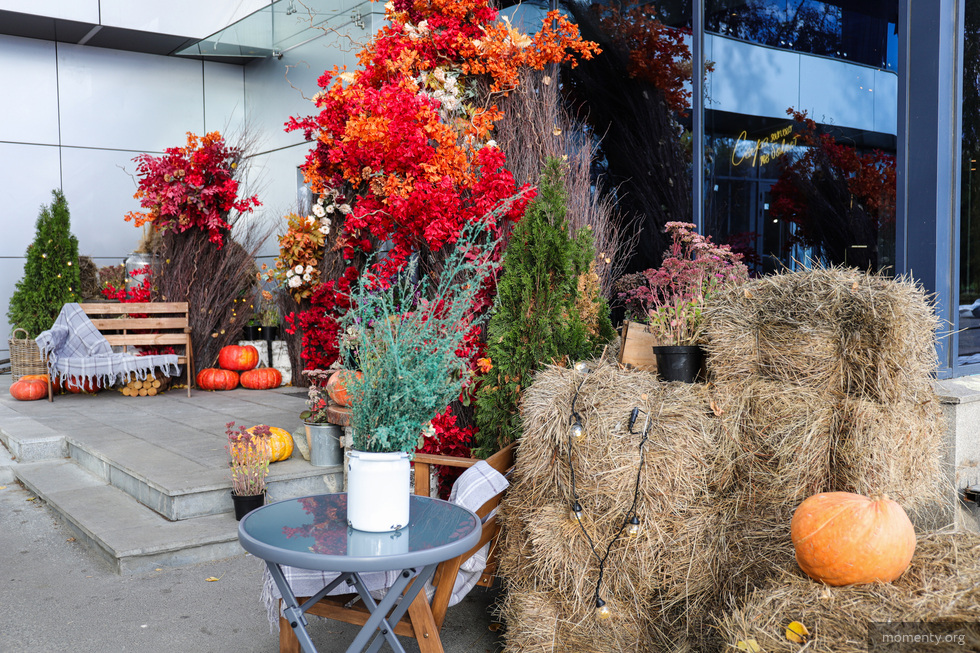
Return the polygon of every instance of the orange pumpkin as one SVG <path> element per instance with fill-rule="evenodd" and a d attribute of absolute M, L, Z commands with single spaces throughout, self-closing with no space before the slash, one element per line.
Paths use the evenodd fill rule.
<path fill-rule="evenodd" d="M 243 371 L 251 370 L 257 366 L 259 361 L 259 355 L 257 349 L 251 345 L 231 345 L 223 347 L 219 352 L 218 363 L 219 367 L 226 370 Z"/>
<path fill-rule="evenodd" d="M 294 446 L 292 437 L 290 433 L 284 429 L 276 427 L 270 427 L 271 435 L 267 437 L 267 442 L 270 452 L 270 462 L 276 462 L 289 459 L 292 455 Z M 263 425 L 257 425 L 246 430 L 250 433 L 253 433 L 255 429 Z"/>
<path fill-rule="evenodd" d="M 46 375 L 30 375 L 36 378 L 22 377 L 11 385 L 9 389 L 10 394 L 16 399 L 22 401 L 29 401 L 41 399 L 47 396 L 47 384 Z M 35 377 L 38 376 L 45 376 L 44 380 Z"/>
<path fill-rule="evenodd" d="M 25 375 L 21 376 L 18 380 L 39 380 L 44 381 L 46 384 L 48 380 L 48 374 L 39 374 L 37 375 Z"/>
<path fill-rule="evenodd" d="M 239 380 L 239 376 L 237 372 L 231 370 L 212 368 L 207 368 L 200 371 L 196 377 L 196 381 L 199 388 L 210 391 L 229 390 L 236 388 Z"/>
<path fill-rule="evenodd" d="M 240 373 L 240 380 L 241 384 L 244 388 L 251 389 L 267 389 L 276 388 L 280 386 L 282 382 L 282 375 L 277 369 L 267 367 L 265 368 L 258 368 Z"/>
<path fill-rule="evenodd" d="M 875 581 L 890 582 L 898 578 L 907 568 L 912 558 L 916 543 L 914 528 L 902 507 L 885 496 L 872 499 L 861 495 L 847 492 L 830 492 L 811 496 L 798 507 L 791 521 L 791 535 L 799 566 L 811 578 L 833 586 L 870 583 Z"/>
<path fill-rule="evenodd" d="M 351 375 L 356 374 L 356 379 L 360 379 L 364 376 L 361 371 L 354 372 L 347 370 L 338 370 L 329 377 L 326 385 L 326 389 L 331 399 L 340 406 L 350 406 L 350 398 L 347 391 L 346 384 Z"/>

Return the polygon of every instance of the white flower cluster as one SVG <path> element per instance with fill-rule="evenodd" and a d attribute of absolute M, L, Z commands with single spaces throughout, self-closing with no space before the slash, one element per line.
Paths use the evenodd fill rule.
<path fill-rule="evenodd" d="M 331 189 L 320 196 L 312 207 L 313 216 L 307 218 L 309 226 L 315 226 L 317 219 L 319 222 L 319 232 L 325 236 L 329 234 L 332 223 L 330 216 L 337 213 L 345 215 L 350 214 L 352 210 L 349 204 L 345 203 L 336 203 L 339 196 L 339 191 L 335 189 Z"/>
<path fill-rule="evenodd" d="M 305 283 L 310 283 L 317 272 L 316 268 L 310 265 L 305 266 L 299 264 L 286 271 L 287 285 L 290 288 L 297 288 Z"/>
<path fill-rule="evenodd" d="M 462 86 L 459 82 L 459 73 L 449 71 L 437 66 L 431 73 L 424 73 L 416 79 L 421 89 L 420 94 L 430 97 L 438 101 L 441 105 L 440 112 L 445 119 L 463 107 L 463 95 Z M 431 91 L 423 90 L 429 87 Z"/>
<path fill-rule="evenodd" d="M 429 30 L 427 20 L 422 20 L 416 27 L 409 23 L 404 23 L 404 30 L 411 40 L 417 40 L 426 36 L 429 34 Z"/>

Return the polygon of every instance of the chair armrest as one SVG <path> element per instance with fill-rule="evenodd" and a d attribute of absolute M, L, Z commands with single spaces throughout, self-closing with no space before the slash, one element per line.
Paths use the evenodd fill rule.
<path fill-rule="evenodd" d="M 479 462 L 479 459 L 473 458 L 463 458 L 445 455 L 416 453 L 413 458 L 413 462 L 429 465 L 442 465 L 446 466 L 468 468 Z"/>

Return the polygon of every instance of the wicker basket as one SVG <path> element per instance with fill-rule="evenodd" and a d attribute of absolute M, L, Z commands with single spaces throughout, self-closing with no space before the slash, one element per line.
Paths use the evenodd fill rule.
<path fill-rule="evenodd" d="M 28 337 L 27 331 L 21 328 L 15 328 L 9 341 L 12 380 L 17 381 L 23 376 L 37 374 L 47 374 L 46 364 L 41 357 L 36 341 Z M 24 333 L 24 338 L 16 338 L 18 330 Z"/>

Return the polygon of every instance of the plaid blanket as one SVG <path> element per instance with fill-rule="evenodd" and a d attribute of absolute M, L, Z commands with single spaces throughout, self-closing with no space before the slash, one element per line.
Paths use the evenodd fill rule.
<path fill-rule="evenodd" d="M 469 468 L 456 480 L 451 491 L 450 501 L 474 511 L 508 487 L 509 483 L 506 477 L 482 460 Z M 338 573 L 302 569 L 283 565 L 281 570 L 297 598 L 313 596 L 336 578 Z M 448 606 L 458 604 L 479 580 L 486 565 L 490 544 L 487 544 L 462 564 L 455 580 Z M 266 606 L 272 634 L 278 633 L 281 594 L 266 566 L 264 571 L 262 592 L 260 598 Z M 363 573 L 361 577 L 376 600 L 380 600 L 394 582 L 401 570 Z M 330 595 L 350 594 L 354 589 L 342 583 Z M 429 581 L 424 588 L 430 601 L 434 592 L 434 588 Z M 484 522 L 495 514 L 495 510 L 484 518 Z"/>
<path fill-rule="evenodd" d="M 165 376 L 175 376 L 181 374 L 176 355 L 158 355 L 140 356 L 124 353 L 114 353 L 108 342 L 77 303 L 69 303 L 64 305 L 52 328 L 40 334 L 36 341 L 52 378 L 58 376 L 80 386 L 87 381 L 108 387 L 119 381 L 134 378 L 142 379 L 155 369 L 160 369 Z"/>

